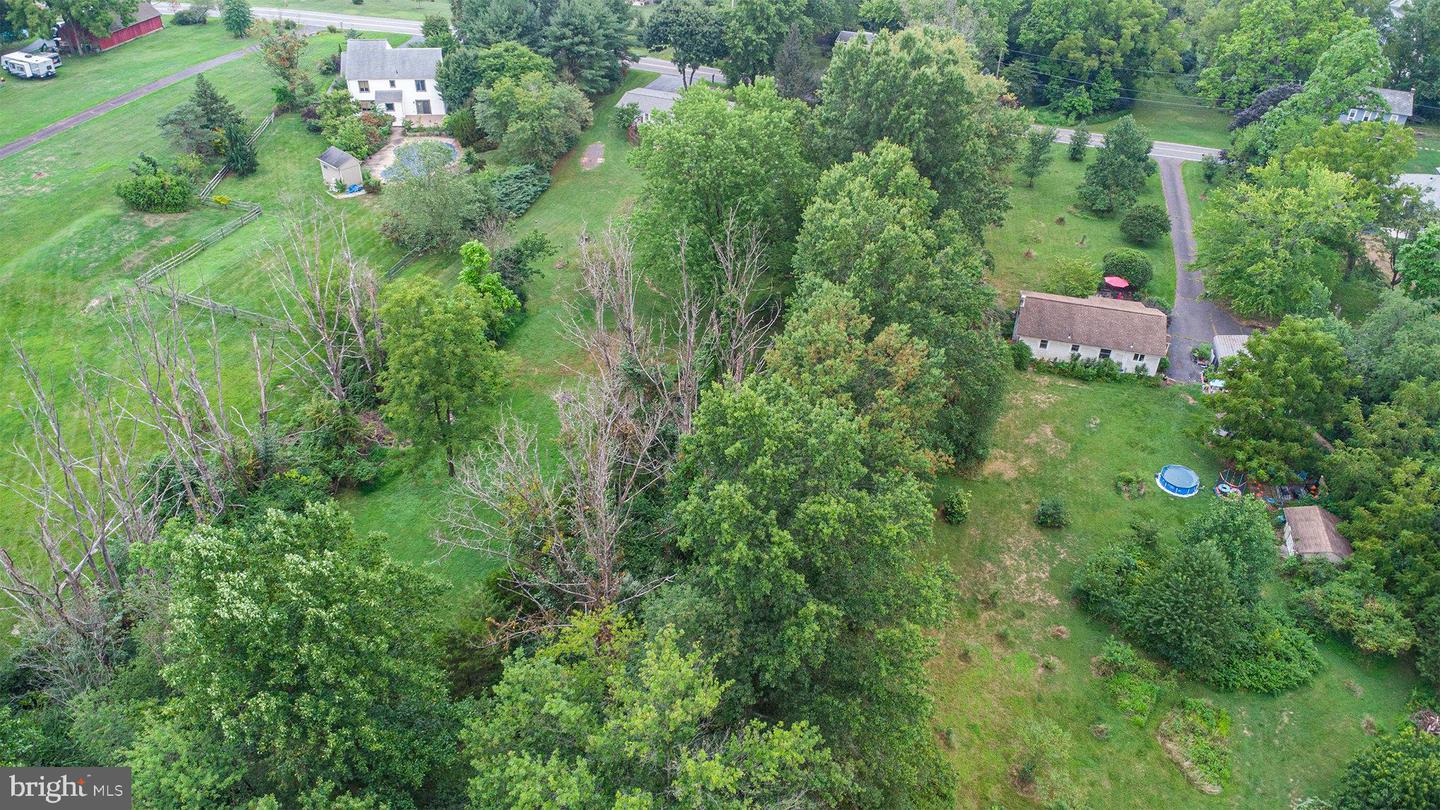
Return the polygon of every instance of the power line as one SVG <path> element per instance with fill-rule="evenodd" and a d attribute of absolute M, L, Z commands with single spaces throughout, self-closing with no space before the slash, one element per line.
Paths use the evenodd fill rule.
<path fill-rule="evenodd" d="M 1151 98 L 1139 98 L 1127 96 L 1117 92 L 1116 96 L 1123 99 L 1171 106 L 1184 107 L 1219 112 L 1217 108 L 1209 104 L 1200 105 L 1169 101 L 1164 101 Z M 1044 72 L 1022 63 L 1011 63 L 1016 66 L 1036 74 L 1078 84 L 1090 86 L 1098 86 L 1097 82 L 1081 80 Z M 1179 94 L 1169 94 L 1159 93 L 1163 95 L 1195 101 L 1204 101 L 1204 98 Z"/>
<path fill-rule="evenodd" d="M 1005 52 L 1025 55 L 1030 57 L 1074 64 L 1085 66 L 1090 66 L 1086 62 L 1039 54 L 1007 48 Z M 1156 71 L 1142 68 L 1121 68 L 1126 72 L 1136 72 L 1162 76 L 1180 77 L 1190 75 L 1185 72 Z"/>

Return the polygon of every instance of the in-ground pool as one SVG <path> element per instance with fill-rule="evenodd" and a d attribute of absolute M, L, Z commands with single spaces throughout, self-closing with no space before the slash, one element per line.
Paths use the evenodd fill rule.
<path fill-rule="evenodd" d="M 417 173 L 421 165 L 421 157 L 424 151 L 436 151 L 445 153 L 447 165 L 459 160 L 458 148 L 453 144 L 443 140 L 426 138 L 405 141 L 395 148 L 393 162 L 381 171 L 382 178 L 387 181 L 399 180 Z"/>

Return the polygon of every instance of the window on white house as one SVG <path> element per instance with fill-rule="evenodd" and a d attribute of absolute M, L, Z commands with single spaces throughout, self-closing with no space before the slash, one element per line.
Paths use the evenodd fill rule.
<path fill-rule="evenodd" d="M 1072 344 L 1070 350 L 1073 353 L 1078 354 L 1080 349 L 1079 344 Z"/>
<path fill-rule="evenodd" d="M 426 92 L 426 81 L 423 79 L 416 79 L 415 82 L 415 88 L 417 92 Z"/>
<path fill-rule="evenodd" d="M 1040 349 L 1043 350 L 1048 348 L 1048 340 L 1042 339 L 1038 344 Z"/>
<path fill-rule="evenodd" d="M 1132 359 L 1137 362 L 1142 362 L 1146 360 L 1146 355 L 1135 353 Z"/>
<path fill-rule="evenodd" d="M 416 110 L 416 114 L 421 115 L 427 115 L 431 113 L 431 106 L 429 100 L 421 99 L 415 101 Z"/>
<path fill-rule="evenodd" d="M 389 87 L 393 89 L 397 86 L 395 80 L 389 80 Z"/>
<path fill-rule="evenodd" d="M 358 88 L 358 92 L 366 93 L 370 91 L 369 83 L 368 80 L 361 80 L 357 82 Z"/>
<path fill-rule="evenodd" d="M 1099 353 L 1100 359 L 1109 359 L 1111 355 L 1111 350 L 1107 348 L 1102 348 Z"/>
<path fill-rule="evenodd" d="M 386 111 L 394 112 L 394 104 L 389 102 L 384 105 Z"/>

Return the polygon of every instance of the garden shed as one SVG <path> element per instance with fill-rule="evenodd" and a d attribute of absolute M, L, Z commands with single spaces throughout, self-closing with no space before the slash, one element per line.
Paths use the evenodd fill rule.
<path fill-rule="evenodd" d="M 360 160 L 343 150 L 331 145 L 318 159 L 322 167 L 322 176 L 327 189 L 333 191 L 338 181 L 345 190 L 350 190 L 357 186 L 363 185 L 363 174 Z"/>
<path fill-rule="evenodd" d="M 1282 509 L 1285 522 L 1283 533 L 1285 556 L 1299 555 L 1303 558 L 1319 558 L 1338 563 L 1353 554 L 1349 541 L 1339 533 L 1337 528 L 1339 518 L 1316 504 Z"/>

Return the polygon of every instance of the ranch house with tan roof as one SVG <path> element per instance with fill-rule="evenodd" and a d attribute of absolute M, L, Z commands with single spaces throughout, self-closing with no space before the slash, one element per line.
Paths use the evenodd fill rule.
<path fill-rule="evenodd" d="M 1138 302 L 1100 297 L 1080 298 L 1045 293 L 1022 291 L 1013 337 L 1027 344 L 1036 358 L 1055 361 L 1111 359 L 1125 372 L 1143 371 L 1148 374 L 1158 373 L 1160 359 L 1168 353 L 1169 339 L 1166 314 Z"/>

